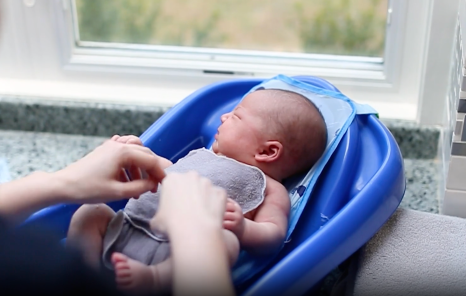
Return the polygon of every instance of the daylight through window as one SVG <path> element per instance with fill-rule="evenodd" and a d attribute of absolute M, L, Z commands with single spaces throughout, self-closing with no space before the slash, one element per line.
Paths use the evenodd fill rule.
<path fill-rule="evenodd" d="M 236 0 L 75 0 L 75 14 L 77 26 L 77 44 L 82 46 L 91 41 L 94 47 L 99 42 L 111 47 L 111 43 L 126 44 L 138 44 L 164 46 L 168 50 L 185 49 L 192 50 L 213 49 L 220 50 L 259 51 L 271 54 L 320 54 L 384 58 L 384 53 L 388 0 L 284 0 L 262 1 Z"/>

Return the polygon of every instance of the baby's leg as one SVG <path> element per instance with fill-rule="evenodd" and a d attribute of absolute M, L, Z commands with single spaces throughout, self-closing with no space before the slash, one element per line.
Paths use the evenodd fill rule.
<path fill-rule="evenodd" d="M 155 293 L 159 294 L 164 293 L 168 294 L 171 292 L 173 272 L 172 259 L 170 258 L 156 265 L 146 265 L 138 261 L 132 259 L 121 253 L 112 253 L 112 262 L 114 266 L 116 277 L 116 282 L 119 288 L 135 295 Z M 230 266 L 233 266 L 237 259 L 239 254 L 239 250 L 240 246 L 237 237 L 231 231 L 223 230 L 225 243 L 227 249 Z"/>
<path fill-rule="evenodd" d="M 96 205 L 84 205 L 79 208 L 73 216 L 71 220 L 66 243 L 69 246 L 76 246 L 80 248 L 84 251 L 84 257 L 86 261 L 97 269 L 100 265 L 102 253 L 103 238 L 109 223 L 116 213 L 108 206 L 104 204 L 98 204 Z"/>

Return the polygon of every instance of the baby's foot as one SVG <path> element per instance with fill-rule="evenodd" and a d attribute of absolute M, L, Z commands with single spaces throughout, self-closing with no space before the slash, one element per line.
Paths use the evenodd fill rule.
<path fill-rule="evenodd" d="M 147 266 L 142 263 L 132 259 L 121 253 L 113 253 L 111 259 L 115 271 L 117 287 L 134 295 L 143 295 L 151 293 L 151 294 L 160 289 L 157 284 L 157 271 L 155 266 Z"/>

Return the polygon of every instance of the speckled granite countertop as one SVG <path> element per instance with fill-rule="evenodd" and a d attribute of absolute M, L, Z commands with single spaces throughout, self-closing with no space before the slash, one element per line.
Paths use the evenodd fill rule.
<path fill-rule="evenodd" d="M 136 106 L 116 104 L 101 104 L 86 102 L 49 101 L 43 99 L 7 97 L 0 96 L 0 130 L 15 130 L 37 132 L 46 132 L 92 136 L 109 137 L 115 134 L 129 134 L 140 135 L 168 109 L 152 106 Z M 397 120 L 381 120 L 395 137 L 404 158 L 428 159 L 435 158 L 437 154 L 438 141 L 440 129 L 434 126 L 420 126 L 416 123 Z"/>
<path fill-rule="evenodd" d="M 51 172 L 63 168 L 68 164 L 82 157 L 88 152 L 108 138 L 106 137 L 71 135 L 52 133 L 48 133 L 17 131 L 0 130 L 0 182 L 19 178 L 37 170 L 47 171 Z M 441 181 L 441 166 L 438 160 L 422 158 L 425 153 L 418 153 L 410 154 L 409 150 L 403 155 L 414 155 L 421 158 L 405 158 L 404 160 L 407 188 L 400 207 L 435 213 L 439 213 L 439 185 Z M 332 288 L 341 273 L 337 268 L 324 279 L 319 295 L 324 296 L 329 295 Z M 410 133 L 415 136 L 418 133 Z"/>
<path fill-rule="evenodd" d="M 63 134 L 0 130 L 0 181 L 8 178 L 15 179 L 26 175 L 36 170 L 55 171 L 80 158 L 95 147 L 104 141 L 107 137 L 68 135 Z M 405 169 L 407 181 L 407 188 L 401 207 L 431 212 L 438 213 L 439 209 L 439 198 L 440 165 L 438 161 L 434 159 L 405 159 Z M 8 167 L 8 175 L 5 171 L 5 163 Z"/>

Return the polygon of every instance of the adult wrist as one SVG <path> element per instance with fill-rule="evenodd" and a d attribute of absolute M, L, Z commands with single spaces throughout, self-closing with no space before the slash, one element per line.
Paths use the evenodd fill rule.
<path fill-rule="evenodd" d="M 168 227 L 167 231 L 171 241 L 172 240 L 178 238 L 185 239 L 189 237 L 201 237 L 222 236 L 222 228 L 219 224 L 212 221 L 205 221 L 195 220 L 195 222 L 190 219 L 184 219 L 182 220 L 173 221 L 173 224 Z"/>
<path fill-rule="evenodd" d="M 75 188 L 75 181 L 63 170 L 61 170 L 50 174 L 50 182 L 53 184 L 54 190 L 58 199 L 56 203 L 62 203 L 71 202 L 76 199 L 75 196 L 78 192 Z"/>

